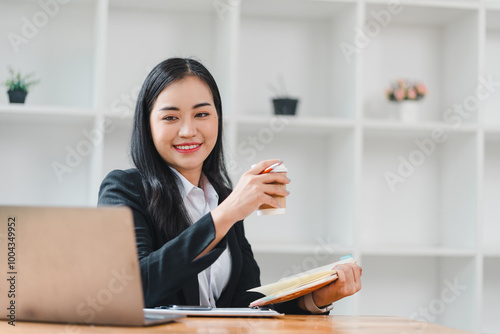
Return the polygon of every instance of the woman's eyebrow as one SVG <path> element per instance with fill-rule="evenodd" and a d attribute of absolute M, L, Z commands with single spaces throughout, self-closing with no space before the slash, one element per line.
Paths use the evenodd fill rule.
<path fill-rule="evenodd" d="M 201 102 L 203 103 L 199 103 L 193 106 L 193 110 L 194 109 L 205 106 L 211 106 L 211 104 L 207 102 Z"/>
<path fill-rule="evenodd" d="M 160 111 L 179 111 L 180 109 L 178 107 L 172 106 L 164 106 L 157 110 Z"/>
<path fill-rule="evenodd" d="M 181 110 L 177 107 L 173 106 L 164 106 L 157 110 L 159 111 L 177 111 Z M 201 102 L 203 103 L 199 103 L 193 106 L 193 109 L 199 108 L 205 106 L 211 106 L 211 104 L 207 102 Z"/>

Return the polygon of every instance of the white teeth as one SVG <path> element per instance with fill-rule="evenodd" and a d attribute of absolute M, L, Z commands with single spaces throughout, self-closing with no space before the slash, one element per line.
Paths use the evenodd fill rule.
<path fill-rule="evenodd" d="M 185 146 L 174 146 L 177 148 L 183 150 L 188 150 L 193 149 L 199 146 L 200 145 L 189 145 Z"/>

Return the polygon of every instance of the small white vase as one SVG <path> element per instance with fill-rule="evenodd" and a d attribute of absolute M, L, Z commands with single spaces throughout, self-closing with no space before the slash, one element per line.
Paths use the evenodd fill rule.
<path fill-rule="evenodd" d="M 398 102 L 399 106 L 399 118 L 401 122 L 406 123 L 413 123 L 418 121 L 419 111 L 419 101 L 413 100 L 403 100 L 405 101 Z"/>

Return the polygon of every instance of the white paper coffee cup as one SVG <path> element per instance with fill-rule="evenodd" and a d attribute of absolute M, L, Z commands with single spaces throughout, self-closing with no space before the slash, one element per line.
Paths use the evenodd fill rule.
<path fill-rule="evenodd" d="M 281 196 L 271 195 L 282 207 L 276 208 L 272 207 L 266 204 L 261 205 L 257 211 L 257 216 L 270 215 L 275 215 L 282 214 L 286 213 L 286 196 Z M 285 177 L 288 171 L 285 165 L 281 164 L 273 169 L 270 173 L 285 173 Z M 286 184 L 276 182 L 272 184 L 275 184 L 281 186 L 286 190 Z"/>

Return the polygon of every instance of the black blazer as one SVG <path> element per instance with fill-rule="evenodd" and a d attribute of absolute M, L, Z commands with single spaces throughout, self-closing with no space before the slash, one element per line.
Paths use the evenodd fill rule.
<path fill-rule="evenodd" d="M 237 222 L 213 250 L 204 256 L 194 260 L 215 238 L 215 228 L 210 212 L 175 238 L 167 242 L 163 234 L 152 221 L 147 211 L 147 201 L 141 175 L 137 169 L 130 169 L 125 171 L 115 170 L 109 173 L 102 182 L 99 193 L 98 206 L 127 206 L 132 208 L 142 281 L 146 308 L 172 304 L 185 305 L 199 305 L 199 290 L 197 274 L 213 264 L 228 245 L 231 253 L 232 264 L 230 278 L 228 284 L 216 302 L 217 307 L 246 307 L 254 300 L 263 296 L 258 293 L 250 293 L 245 291 L 254 287 L 260 286 L 260 271 L 244 232 L 243 221 Z M 281 312 L 297 314 L 310 314 L 298 307 L 296 301 L 291 301 L 275 305 L 275 309 Z"/>

